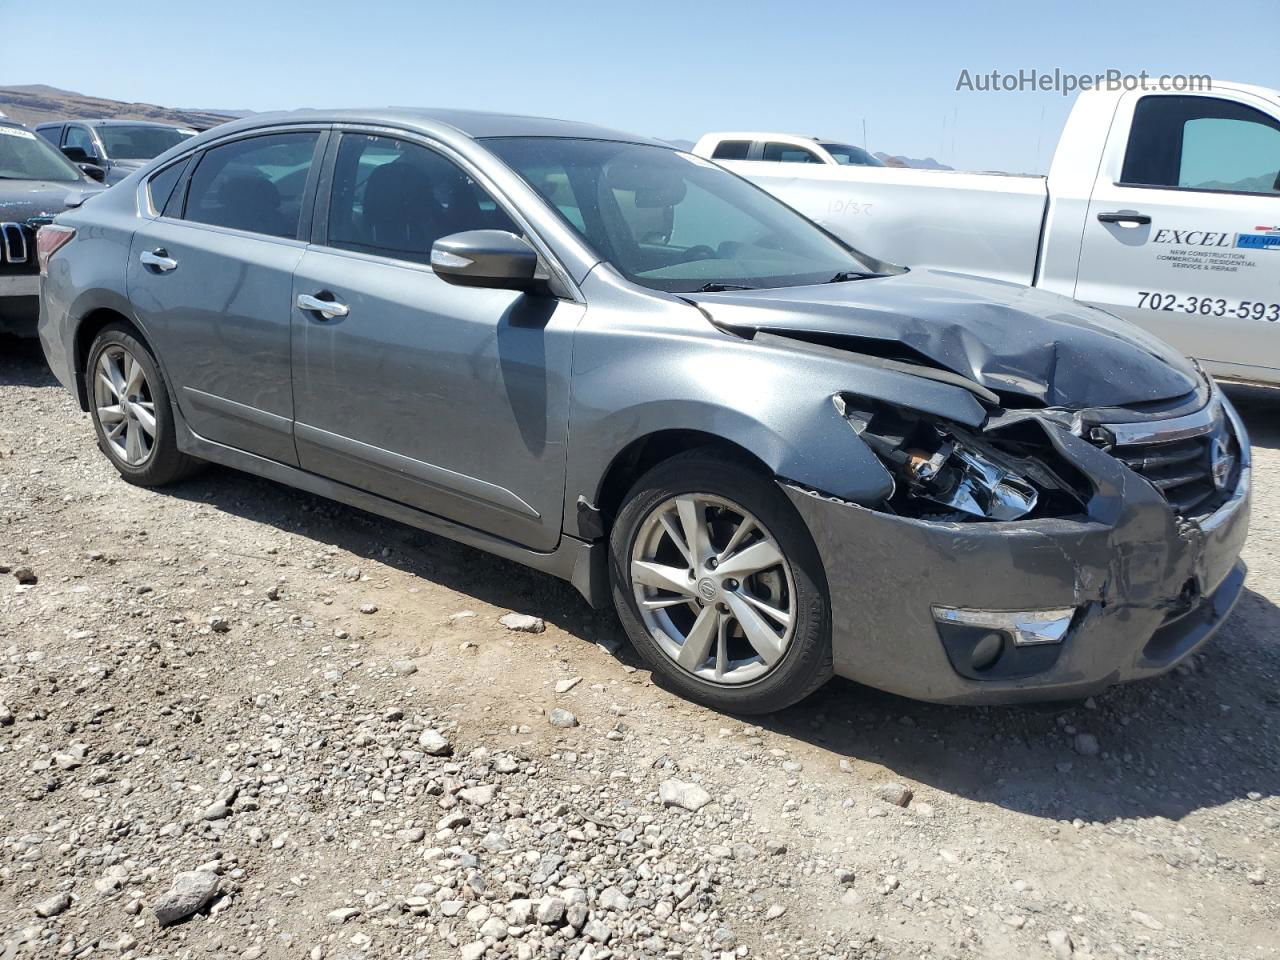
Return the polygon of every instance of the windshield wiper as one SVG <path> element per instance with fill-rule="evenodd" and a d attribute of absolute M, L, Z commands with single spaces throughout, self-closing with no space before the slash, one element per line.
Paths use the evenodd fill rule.
<path fill-rule="evenodd" d="M 851 271 L 842 271 L 837 273 L 825 282 L 828 283 L 837 283 L 869 278 L 880 276 L 880 274 Z"/>
<path fill-rule="evenodd" d="M 691 292 L 719 292 L 735 290 L 752 290 L 757 288 L 745 285 L 720 282 L 708 282 Z"/>

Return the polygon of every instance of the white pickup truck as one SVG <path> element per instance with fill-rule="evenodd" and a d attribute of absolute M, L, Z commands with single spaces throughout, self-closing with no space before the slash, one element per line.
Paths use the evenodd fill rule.
<path fill-rule="evenodd" d="M 1211 91 L 1178 94 L 1146 90 L 1082 93 L 1068 118 L 1047 177 L 982 174 L 863 165 L 843 160 L 814 139 L 766 133 L 713 133 L 702 137 L 692 151 L 746 177 L 872 257 L 901 264 L 974 274 L 1052 290 L 1102 308 L 1150 330 L 1225 379 L 1280 384 L 1280 91 L 1215 81 Z"/>

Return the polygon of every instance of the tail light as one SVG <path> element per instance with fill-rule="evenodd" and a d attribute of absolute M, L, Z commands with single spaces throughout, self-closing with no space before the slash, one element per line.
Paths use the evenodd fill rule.
<path fill-rule="evenodd" d="M 74 228 L 55 224 L 38 227 L 36 238 L 37 259 L 40 276 L 48 276 L 48 266 L 51 256 L 74 237 L 76 232 Z"/>

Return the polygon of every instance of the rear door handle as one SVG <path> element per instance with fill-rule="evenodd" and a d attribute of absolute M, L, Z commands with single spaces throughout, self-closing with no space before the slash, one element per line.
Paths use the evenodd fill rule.
<path fill-rule="evenodd" d="M 1152 221 L 1150 216 L 1133 211 L 1101 212 L 1097 216 L 1098 221 L 1109 224 L 1142 225 L 1149 225 Z"/>
<path fill-rule="evenodd" d="M 139 258 L 141 263 L 147 266 L 155 268 L 158 272 L 166 272 L 175 269 L 178 265 L 177 260 L 169 257 L 163 248 L 158 248 L 152 251 L 143 251 Z"/>
<path fill-rule="evenodd" d="M 349 313 L 349 306 L 334 301 L 321 299 L 312 295 L 300 294 L 295 302 L 300 310 L 318 313 L 328 319 L 332 319 L 340 317 L 346 317 Z"/>

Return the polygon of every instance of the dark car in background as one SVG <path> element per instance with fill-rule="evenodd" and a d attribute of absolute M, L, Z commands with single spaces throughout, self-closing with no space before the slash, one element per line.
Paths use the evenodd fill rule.
<path fill-rule="evenodd" d="M 0 119 L 0 332 L 34 337 L 39 309 L 39 278 L 36 228 L 51 221 L 53 216 L 79 204 L 89 195 L 103 189 L 32 131 L 14 122 Z"/>
<path fill-rule="evenodd" d="M 194 128 L 146 121 L 97 119 L 78 120 L 37 125 L 36 132 L 62 151 L 72 161 L 81 165 L 91 176 L 109 185 L 119 182 L 148 161 L 198 133 Z"/>

